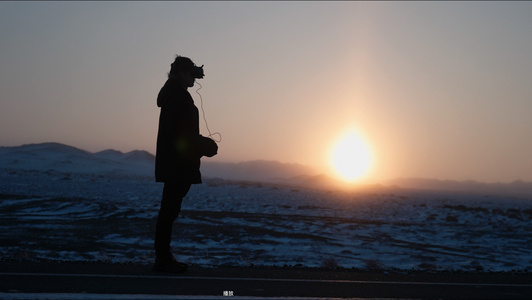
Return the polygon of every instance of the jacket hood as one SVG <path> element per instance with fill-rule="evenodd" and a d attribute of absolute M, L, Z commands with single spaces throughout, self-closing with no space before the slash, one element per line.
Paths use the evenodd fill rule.
<path fill-rule="evenodd" d="M 179 91 L 183 89 L 178 80 L 174 78 L 169 78 L 161 89 L 158 95 L 157 100 L 157 105 L 158 107 L 162 107 L 166 105 L 170 100 L 176 96 Z"/>

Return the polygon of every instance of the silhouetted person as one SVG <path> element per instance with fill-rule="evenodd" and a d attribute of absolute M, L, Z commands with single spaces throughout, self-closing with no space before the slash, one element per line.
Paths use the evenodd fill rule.
<path fill-rule="evenodd" d="M 161 272 L 170 272 L 177 273 L 186 271 L 187 265 L 176 260 L 172 254 L 170 247 L 173 223 L 180 213 L 182 201 L 188 192 L 192 184 L 201 184 L 200 161 L 201 156 L 211 157 L 217 154 L 218 146 L 212 139 L 201 136 L 199 132 L 199 114 L 191 96 L 187 89 L 193 86 L 196 78 L 203 78 L 203 68 L 195 66 L 190 58 L 177 56 L 173 63 L 166 82 L 158 94 L 157 105 L 161 108 L 159 122 L 157 142 L 155 170 L 156 182 L 164 182 L 161 205 L 157 219 L 154 245 L 156 254 L 156 258 L 153 270 Z"/>

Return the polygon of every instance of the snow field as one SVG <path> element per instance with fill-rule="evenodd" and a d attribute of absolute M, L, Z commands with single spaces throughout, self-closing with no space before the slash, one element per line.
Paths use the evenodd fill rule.
<path fill-rule="evenodd" d="M 532 203 L 529 199 L 477 194 L 446 193 L 385 189 L 368 192 L 351 192 L 313 189 L 262 183 L 234 182 L 207 178 L 204 184 L 193 186 L 183 203 L 182 212 L 174 227 L 173 248 L 179 259 L 204 266 L 229 265 L 289 266 L 482 271 L 526 271 L 532 269 Z M 66 172 L 2 169 L 0 175 L 0 258 L 7 259 L 101 260 L 106 261 L 151 263 L 154 228 L 163 184 L 155 183 L 150 177 L 136 176 L 79 174 Z"/>

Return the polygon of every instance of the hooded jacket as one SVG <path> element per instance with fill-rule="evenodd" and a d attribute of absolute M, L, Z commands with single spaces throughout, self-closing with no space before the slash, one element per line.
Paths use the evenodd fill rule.
<path fill-rule="evenodd" d="M 211 139 L 203 137 L 199 133 L 199 114 L 197 109 L 189 92 L 179 84 L 179 81 L 173 78 L 169 78 L 159 92 L 157 100 L 157 106 L 161 108 L 160 113 L 157 139 L 157 143 L 155 167 L 155 176 L 157 182 L 171 182 L 176 181 L 194 184 L 201 183 L 200 162 L 200 158 L 204 155 L 212 156 L 216 154 L 217 150 L 217 145 Z"/>

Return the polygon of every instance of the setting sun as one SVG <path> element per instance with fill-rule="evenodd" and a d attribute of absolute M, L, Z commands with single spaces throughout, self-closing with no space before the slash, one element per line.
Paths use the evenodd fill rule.
<path fill-rule="evenodd" d="M 351 131 L 341 137 L 335 144 L 331 154 L 331 165 L 336 172 L 343 180 L 351 182 L 362 177 L 367 174 L 371 166 L 372 158 L 369 148 L 357 133 Z"/>

